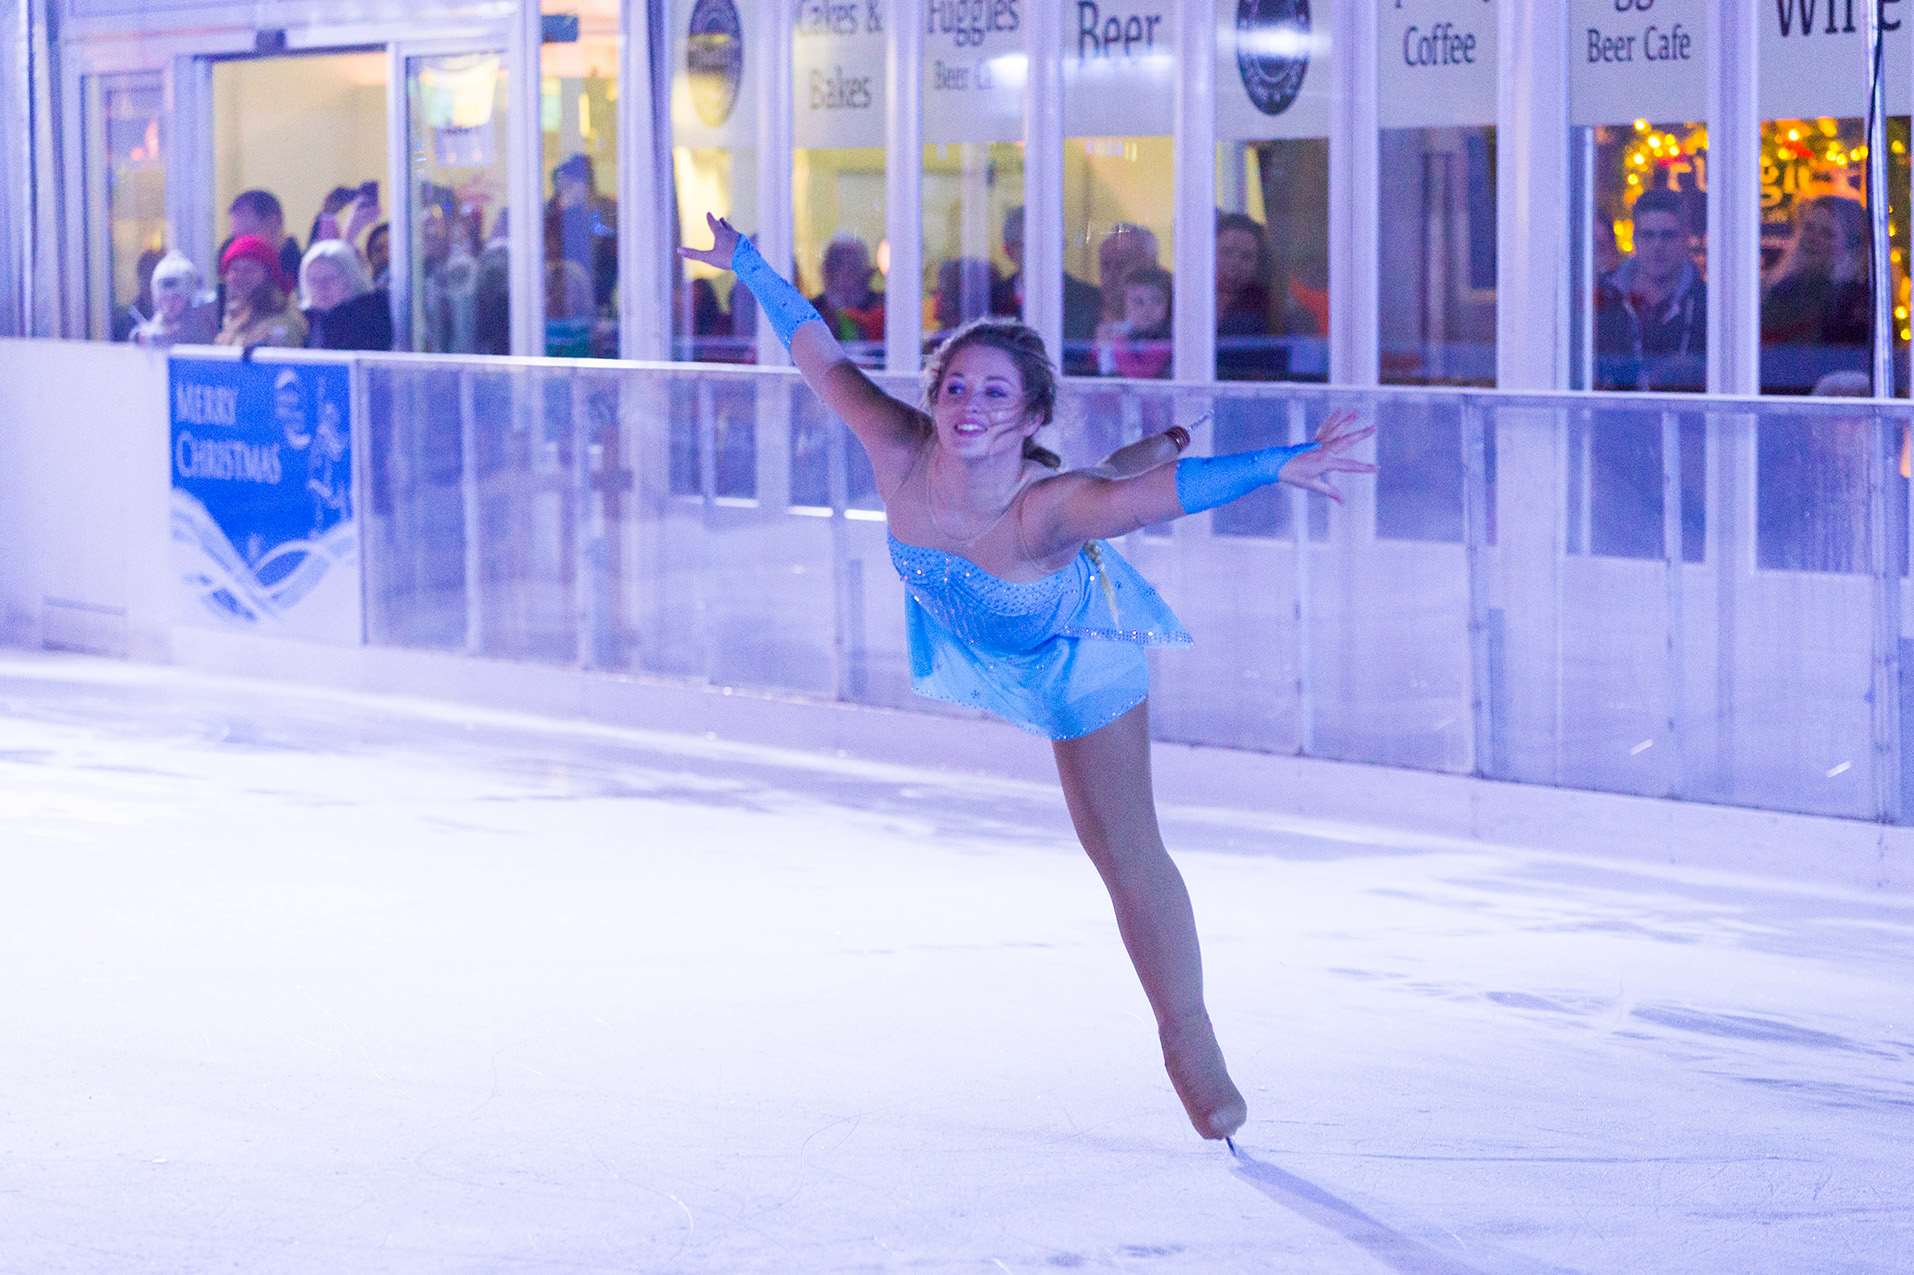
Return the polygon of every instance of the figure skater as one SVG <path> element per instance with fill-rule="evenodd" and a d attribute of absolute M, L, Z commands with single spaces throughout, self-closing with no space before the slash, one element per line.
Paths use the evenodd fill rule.
<path fill-rule="evenodd" d="M 1353 413 L 1332 413 L 1309 443 L 1220 457 L 1177 458 L 1190 440 L 1182 426 L 1128 445 L 1094 468 L 1055 473 L 1061 462 L 1031 438 L 1053 415 L 1058 379 L 1038 333 L 1015 320 L 983 318 L 960 327 L 929 361 L 921 409 L 888 396 L 856 366 L 812 305 L 726 221 L 707 214 L 714 247 L 678 249 L 687 258 L 734 271 L 759 302 L 808 385 L 857 436 L 869 456 L 888 519 L 890 556 L 904 584 L 913 688 L 920 694 L 983 708 L 1052 741 L 1064 796 L 1077 834 L 1112 897 L 1119 931 L 1156 1019 L 1166 1070 L 1195 1129 L 1206 1139 L 1228 1138 L 1247 1118 L 1245 1101 L 1229 1075 L 1204 1003 L 1199 945 L 1189 895 L 1160 835 L 1151 786 L 1145 645 L 1188 644 L 1190 637 L 1144 578 L 1104 541 L 1148 525 L 1210 509 L 1278 479 L 1341 500 L 1330 475 L 1375 471 L 1346 453 L 1374 428 L 1356 428 Z"/>

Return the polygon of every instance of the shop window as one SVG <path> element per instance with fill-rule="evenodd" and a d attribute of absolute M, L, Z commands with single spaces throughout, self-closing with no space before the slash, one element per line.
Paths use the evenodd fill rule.
<path fill-rule="evenodd" d="M 756 79 L 744 74 L 744 50 L 756 34 L 758 7 L 711 0 L 673 0 L 671 7 L 671 148 L 674 240 L 666 267 L 671 277 L 671 357 L 679 361 L 756 362 L 757 311 L 749 291 L 738 285 L 734 274 L 679 257 L 677 246 L 710 244 L 706 213 L 727 216 L 744 234 L 759 235 L 763 219 L 757 194 Z"/>
<path fill-rule="evenodd" d="M 414 350 L 508 355 L 511 351 L 509 226 L 507 144 L 507 74 L 502 54 L 478 53 L 414 58 L 408 64 L 408 96 L 411 129 L 410 170 L 412 229 L 410 248 L 411 340 Z"/>
<path fill-rule="evenodd" d="M 620 40 L 618 0 L 595 0 L 586 4 L 567 4 L 557 14 L 547 5 L 548 32 L 541 56 L 541 135 L 542 139 L 545 353 L 554 356 L 614 358 L 619 352 L 618 127 Z"/>
<path fill-rule="evenodd" d="M 1065 131 L 1061 367 L 1069 375 L 1168 378 L 1173 368 L 1175 188 L 1172 107 L 1177 58 L 1175 15 L 1142 0 L 1107 0 L 1075 6 L 1074 20 L 1066 22 L 1063 73 Z"/>
<path fill-rule="evenodd" d="M 1498 0 L 1428 0 L 1411 6 L 1384 6 L 1378 48 L 1380 155 L 1378 283 L 1380 378 L 1386 384 L 1493 385 L 1496 377 L 1497 215 L 1496 182 L 1496 117 Z"/>
<path fill-rule="evenodd" d="M 1768 394 L 1850 394 L 1873 391 L 1872 368 L 1874 329 L 1865 125 L 1861 117 L 1765 119 L 1762 126 L 1762 292 L 1760 314 L 1760 386 Z M 1905 393 L 1908 334 L 1907 212 L 1905 197 L 1889 199 L 1896 386 L 1882 393 Z M 1908 119 L 1898 115 L 1889 119 L 1889 191 L 1906 192 Z"/>
<path fill-rule="evenodd" d="M 1328 375 L 1328 211 L 1329 137 L 1334 89 L 1331 32 L 1335 6 L 1266 5 L 1220 14 L 1215 33 L 1217 118 L 1216 335 L 1215 373 L 1218 380 L 1323 381 Z"/>
<path fill-rule="evenodd" d="M 1386 130 L 1381 135 L 1381 189 L 1379 270 L 1381 283 L 1380 377 L 1387 384 L 1492 386 L 1496 376 L 1497 219 L 1496 215 L 1495 131 L 1493 127 Z"/>
<path fill-rule="evenodd" d="M 1905 394 L 1908 331 L 1907 234 L 1907 23 L 1893 21 L 1893 5 L 1884 6 L 1884 61 L 1874 66 L 1887 90 L 1886 156 L 1869 156 L 1869 53 L 1865 23 L 1851 15 L 1843 22 L 1814 23 L 1798 5 L 1760 6 L 1757 10 L 1760 119 L 1761 275 L 1759 384 L 1763 394 Z M 1874 377 L 1875 303 L 1881 287 L 1888 288 L 1892 330 L 1877 335 L 1893 344 L 1894 385 L 1877 384 Z M 1891 262 L 1887 280 L 1873 277 L 1873 216 L 1884 193 Z M 1869 189 L 1869 159 L 1886 159 L 1887 192 Z"/>

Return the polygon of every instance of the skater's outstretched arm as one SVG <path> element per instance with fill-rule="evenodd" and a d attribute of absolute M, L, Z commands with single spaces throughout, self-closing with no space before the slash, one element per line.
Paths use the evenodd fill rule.
<path fill-rule="evenodd" d="M 1118 536 L 1138 528 L 1210 509 L 1278 480 L 1342 500 L 1330 477 L 1336 473 L 1374 473 L 1376 466 L 1349 457 L 1348 449 L 1374 433 L 1374 426 L 1358 428 L 1354 412 L 1335 412 L 1322 423 L 1313 442 L 1293 447 L 1276 447 L 1224 456 L 1183 458 L 1174 465 L 1161 465 L 1129 478 L 1108 478 L 1092 472 L 1067 473 L 1033 487 L 1026 502 L 1025 527 L 1033 558 L 1048 559 L 1088 540 Z"/>
<path fill-rule="evenodd" d="M 850 358 L 809 300 L 770 266 L 751 243 L 725 219 L 706 214 L 715 243 L 711 249 L 678 248 L 681 256 L 720 268 L 734 270 L 759 303 L 807 384 L 859 439 L 870 456 L 880 491 L 887 491 L 901 479 L 932 426 L 922 412 L 882 391 Z"/>

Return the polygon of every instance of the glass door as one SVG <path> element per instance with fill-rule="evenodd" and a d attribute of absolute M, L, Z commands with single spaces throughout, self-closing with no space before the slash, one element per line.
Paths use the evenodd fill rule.
<path fill-rule="evenodd" d="M 404 186 L 406 240 L 401 279 L 407 330 L 401 344 L 417 352 L 507 354 L 511 353 L 511 280 L 507 55 L 502 48 L 465 51 L 403 53 L 405 105 Z"/>
<path fill-rule="evenodd" d="M 87 332 L 94 339 L 128 340 L 134 326 L 152 315 L 151 279 L 154 269 L 167 246 L 165 95 L 160 71 L 87 76 L 83 95 L 89 154 L 96 157 L 86 187 L 87 223 Z"/>

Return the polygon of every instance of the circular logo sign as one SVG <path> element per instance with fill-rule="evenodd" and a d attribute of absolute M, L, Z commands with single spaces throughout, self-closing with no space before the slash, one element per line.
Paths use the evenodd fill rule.
<path fill-rule="evenodd" d="M 1309 0 L 1238 0 L 1236 24 L 1237 65 L 1246 93 L 1260 112 L 1273 116 L 1283 114 L 1298 98 L 1308 67 L 1311 23 Z"/>
<path fill-rule="evenodd" d="M 707 126 L 716 127 L 728 120 L 737 101 L 743 70 L 742 26 L 734 0 L 697 0 L 690 17 L 685 66 L 693 110 Z"/>

